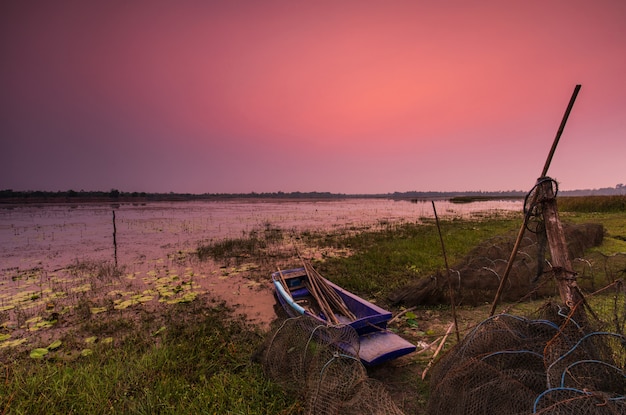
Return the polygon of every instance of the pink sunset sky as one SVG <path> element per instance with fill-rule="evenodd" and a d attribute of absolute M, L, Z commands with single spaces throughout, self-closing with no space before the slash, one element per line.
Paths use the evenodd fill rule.
<path fill-rule="evenodd" d="M 352 194 L 414 191 L 530 190 L 540 173 L 576 83 L 582 86 L 548 173 L 565 190 L 613 187 L 626 180 L 626 0 L 433 1 L 297 1 L 203 1 L 61 0 L 57 1 L 2 1 L 0 12 L 0 190 L 109 190 L 157 192 L 225 193 L 314 191 Z"/>

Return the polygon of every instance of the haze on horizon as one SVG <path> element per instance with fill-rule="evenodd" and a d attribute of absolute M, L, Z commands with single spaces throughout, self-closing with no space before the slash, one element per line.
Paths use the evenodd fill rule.
<path fill-rule="evenodd" d="M 505 2 L 495 0 L 438 2 L 422 1 L 227 1 L 61 1 L 1 2 L 0 9 L 0 190 L 81 191 L 118 189 L 125 192 L 176 193 L 324 192 L 354 194 L 377 194 L 412 191 L 490 191 L 529 190 L 539 175 L 575 85 L 583 84 L 548 172 L 564 190 L 605 188 L 626 182 L 626 25 L 626 2 L 619 0 L 573 0 Z"/>

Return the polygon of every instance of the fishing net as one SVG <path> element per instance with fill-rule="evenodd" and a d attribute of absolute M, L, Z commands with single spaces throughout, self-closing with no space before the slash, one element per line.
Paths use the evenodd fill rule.
<path fill-rule="evenodd" d="M 462 259 L 451 267 L 450 273 L 442 272 L 419 280 L 397 291 L 390 296 L 391 301 L 409 306 L 421 305 L 450 304 L 449 291 L 449 280 L 455 291 L 455 302 L 462 304 L 475 305 L 492 301 L 497 290 L 515 244 L 516 233 L 510 233 L 492 238 L 477 246 Z M 507 283 L 502 292 L 502 301 L 517 301 L 523 298 L 541 298 L 553 295 L 557 290 L 551 274 L 550 262 L 545 258 L 547 242 L 543 233 L 538 230 L 539 225 L 535 223 L 532 228 L 537 232 L 526 232 L 525 237 L 521 240 L 516 257 L 512 263 Z M 575 258 L 576 271 L 580 270 L 578 283 L 581 287 L 594 291 L 596 282 L 588 269 L 591 265 L 582 258 L 586 250 L 602 243 L 603 237 L 603 227 L 599 224 L 589 223 L 585 224 L 564 224 L 563 229 L 568 242 L 569 258 Z M 597 257 L 597 264 L 616 262 L 617 258 Z"/>
<path fill-rule="evenodd" d="M 359 348 L 359 337 L 351 326 L 332 326 L 320 325 L 319 321 L 307 316 L 302 316 L 282 321 L 268 338 L 261 360 L 264 368 L 269 377 L 279 384 L 287 391 L 297 394 L 303 403 L 307 414 L 333 415 L 342 414 L 398 414 L 402 413 L 394 403 L 381 383 L 368 377 L 366 370 L 358 358 Z"/>
<path fill-rule="evenodd" d="M 512 268 L 511 278 L 505 291 L 507 300 L 516 300 L 501 314 L 484 320 L 466 335 L 464 339 L 439 360 L 433 369 L 428 414 L 520 414 L 571 415 L 626 414 L 626 339 L 624 332 L 626 321 L 626 291 L 623 280 L 626 269 L 626 254 L 606 255 L 590 252 L 583 258 L 584 251 L 603 239 L 595 226 L 565 227 L 572 264 L 582 302 L 572 308 L 562 306 L 549 258 L 545 259 L 545 248 L 540 231 L 541 223 L 533 223 L 530 235 L 524 238 Z M 497 258 L 497 252 L 503 251 L 506 257 L 513 248 L 509 241 L 496 243 L 492 240 L 476 249 L 459 266 L 457 291 L 466 297 L 469 291 L 480 298 L 479 293 L 492 293 L 490 285 L 473 283 L 473 277 L 480 275 L 487 280 L 493 279 L 499 284 L 506 262 Z M 529 313 L 525 300 L 544 297 L 547 303 L 539 309 Z M 596 290 L 596 285 L 604 285 L 602 289 Z M 467 277 L 464 284 L 460 276 Z"/>
<path fill-rule="evenodd" d="M 553 303 L 548 303 L 529 318 L 506 314 L 500 314 L 485 320 L 477 326 L 458 344 L 449 351 L 433 368 L 428 413 L 432 415 L 441 414 L 568 414 L 585 415 L 626 413 L 626 338 L 623 333 L 626 302 L 626 292 L 621 281 L 616 281 L 604 289 L 586 297 L 586 303 L 571 311 Z"/>

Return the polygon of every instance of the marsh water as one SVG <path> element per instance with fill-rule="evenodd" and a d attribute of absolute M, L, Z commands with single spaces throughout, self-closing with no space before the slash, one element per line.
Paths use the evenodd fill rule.
<path fill-rule="evenodd" d="M 97 295 L 112 297 L 116 308 L 151 301 L 173 301 L 186 299 L 185 295 L 209 292 L 255 315 L 258 320 L 266 322 L 273 311 L 270 285 L 251 281 L 245 274 L 255 267 L 226 269 L 218 264 L 175 261 L 173 257 L 187 257 L 201 245 L 226 239 L 247 237 L 252 231 L 268 227 L 279 228 L 284 232 L 361 230 L 374 229 L 396 223 L 415 222 L 434 217 L 432 202 L 397 201 L 386 199 L 342 199 L 338 200 L 276 201 L 224 201 L 156 202 L 141 204 L 71 204 L 6 206 L 0 208 L 0 310 L 30 310 L 33 316 L 52 305 L 67 307 L 71 296 L 78 293 L 103 291 Z M 523 202 L 507 200 L 455 204 L 443 200 L 435 202 L 438 216 L 467 218 L 490 214 L 496 211 L 521 212 Z M 73 282 L 72 264 L 89 263 L 111 263 L 116 261 L 125 272 L 120 281 L 109 281 L 106 286 L 92 278 Z"/>
<path fill-rule="evenodd" d="M 396 201 L 385 199 L 346 199 L 325 201 L 244 201 L 190 202 L 158 202 L 141 204 L 61 205 L 20 206 L 0 209 L 0 269 L 42 267 L 51 270 L 63 267 L 75 260 L 113 260 L 115 253 L 122 264 L 140 259 L 156 259 L 171 251 L 185 251 L 196 248 L 200 244 L 223 239 L 245 237 L 253 230 L 269 225 L 288 231 L 339 230 L 353 228 L 361 229 L 389 223 L 414 222 L 435 216 L 431 202 Z M 521 202 L 502 200 L 459 204 L 439 200 L 435 204 L 439 217 L 451 216 L 466 217 L 496 210 L 512 211 L 521 209 Z M 117 251 L 114 250 L 114 229 Z"/>

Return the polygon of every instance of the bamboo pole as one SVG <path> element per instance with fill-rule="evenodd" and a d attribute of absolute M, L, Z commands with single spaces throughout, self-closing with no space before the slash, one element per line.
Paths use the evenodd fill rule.
<path fill-rule="evenodd" d="M 529 211 L 524 217 L 522 225 L 520 228 L 515 244 L 510 256 L 503 276 L 500 281 L 489 315 L 493 316 L 505 285 L 507 281 L 515 258 L 524 235 L 525 229 L 528 223 L 530 216 Z M 547 158 L 540 177 L 539 176 L 538 182 L 545 178 L 546 176 L 557 146 L 576 99 L 581 87 L 581 84 L 576 85 L 567 107 Z M 535 203 L 537 194 L 536 192 L 530 203 L 531 205 Z"/>
<path fill-rule="evenodd" d="M 564 128 L 574 104 L 581 87 L 581 84 L 576 85 L 567 107 L 558 130 L 550 151 L 543 168 L 542 173 L 540 177 L 544 177 L 546 176 L 558 143 L 563 132 Z"/>
<path fill-rule="evenodd" d="M 417 354 L 421 354 L 425 353 L 431 349 L 434 345 L 439 343 L 442 340 L 443 336 L 440 336 L 430 343 L 427 344 L 426 347 L 425 347 L 420 350 L 415 353 Z"/>
<path fill-rule="evenodd" d="M 310 263 L 305 263 L 305 268 L 307 266 L 309 278 L 314 278 L 320 292 L 326 299 L 331 307 L 334 307 L 341 314 L 353 321 L 356 320 L 356 316 L 350 311 L 344 301 L 334 289 L 328 285 L 325 279 L 314 269 Z"/>
<path fill-rule="evenodd" d="M 334 324 L 340 324 L 332 309 L 324 297 L 320 292 L 317 282 L 314 276 L 311 275 L 310 268 L 305 264 L 305 270 L 307 274 L 308 278 L 308 282 L 307 286 L 313 297 L 314 297 L 328 321 Z"/>
<path fill-rule="evenodd" d="M 422 379 L 423 381 L 426 375 L 426 374 L 430 368 L 433 364 L 436 358 L 442 349 L 448 337 L 456 323 L 452 322 L 449 326 L 447 330 L 445 335 L 439 345 L 432 357 L 429 363 L 422 373 Z"/>
<path fill-rule="evenodd" d="M 449 266 L 448 265 L 447 257 L 444 243 L 441 231 L 438 217 L 434 201 L 431 201 L 441 244 L 444 261 L 447 272 L 448 278 L 448 284 L 450 299 L 451 306 L 453 318 L 453 322 L 455 329 L 457 341 L 458 343 L 460 340 L 460 336 L 458 327 L 456 310 L 455 301 L 454 289 L 452 285 L 452 279 Z"/>
<path fill-rule="evenodd" d="M 325 315 L 328 322 L 334 324 L 339 324 L 339 322 L 333 311 L 325 300 L 323 296 L 321 296 L 317 289 L 317 287 L 314 282 L 309 280 L 306 284 L 307 287 L 318 304 L 322 313 Z"/>
<path fill-rule="evenodd" d="M 390 324 L 396 321 L 402 316 L 405 314 L 414 310 L 418 307 L 414 306 L 409 308 L 408 308 L 400 312 L 390 320 L 389 320 L 388 324 Z"/>

